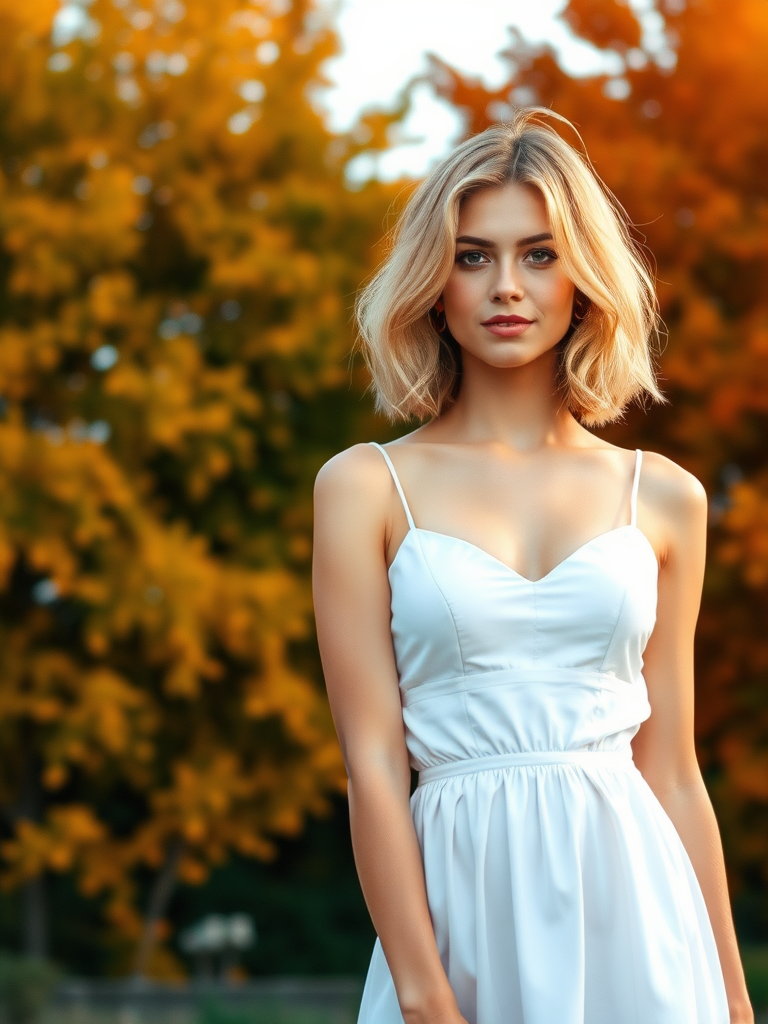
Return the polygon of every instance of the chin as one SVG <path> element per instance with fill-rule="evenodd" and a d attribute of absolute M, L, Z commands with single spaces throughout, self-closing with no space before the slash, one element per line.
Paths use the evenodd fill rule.
<path fill-rule="evenodd" d="M 512 342 L 504 342 L 499 345 L 487 348 L 483 351 L 472 353 L 475 357 L 488 365 L 498 368 L 515 368 L 530 364 L 554 351 L 555 345 L 542 350 L 538 349 L 534 350 L 523 344 Z"/>

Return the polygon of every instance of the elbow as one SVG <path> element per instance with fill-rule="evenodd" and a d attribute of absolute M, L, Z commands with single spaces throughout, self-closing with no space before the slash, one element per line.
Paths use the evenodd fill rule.
<path fill-rule="evenodd" d="M 361 756 L 344 756 L 348 779 L 348 792 L 351 800 L 356 797 L 365 799 L 366 795 L 382 795 L 385 791 L 400 796 L 404 793 L 408 797 L 410 793 L 410 770 L 406 758 L 399 758 L 385 753 L 378 755 L 369 754 Z"/>
<path fill-rule="evenodd" d="M 686 766 L 676 770 L 650 769 L 641 770 L 644 777 L 650 788 L 663 806 L 672 801 L 684 801 L 688 799 L 697 800 L 706 790 L 702 776 L 698 766 Z"/>

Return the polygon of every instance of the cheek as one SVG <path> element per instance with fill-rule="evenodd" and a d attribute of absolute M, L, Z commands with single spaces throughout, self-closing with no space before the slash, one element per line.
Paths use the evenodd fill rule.
<path fill-rule="evenodd" d="M 442 296 L 447 314 L 459 315 L 463 312 L 471 311 L 477 304 L 478 298 L 482 298 L 482 283 L 478 288 L 477 274 L 465 274 L 454 270 L 451 274 L 443 290 Z"/>
<path fill-rule="evenodd" d="M 538 294 L 539 301 L 542 308 L 546 308 L 549 313 L 560 314 L 570 319 L 575 295 L 575 287 L 570 280 L 561 274 L 551 276 L 542 274 Z"/>

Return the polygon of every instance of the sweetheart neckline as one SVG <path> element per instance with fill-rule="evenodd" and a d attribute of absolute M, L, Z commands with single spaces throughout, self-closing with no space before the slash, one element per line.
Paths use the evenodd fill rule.
<path fill-rule="evenodd" d="M 578 555 L 599 541 L 628 530 L 638 533 L 650 552 L 658 571 L 658 560 L 654 549 L 644 532 L 634 524 L 626 524 L 598 534 L 583 543 L 558 563 L 548 572 L 540 578 L 533 580 L 523 575 L 489 552 L 472 542 L 456 536 L 413 526 L 404 537 L 387 571 L 389 576 L 397 563 L 402 549 L 411 535 L 421 533 L 457 543 L 470 548 L 503 569 L 515 579 L 533 586 L 546 582 L 563 567 Z"/>

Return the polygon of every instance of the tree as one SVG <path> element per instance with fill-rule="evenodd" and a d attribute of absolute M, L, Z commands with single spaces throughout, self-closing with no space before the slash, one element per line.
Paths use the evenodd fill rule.
<path fill-rule="evenodd" d="M 747 934 L 766 934 L 768 911 L 765 895 L 768 869 L 768 652 L 764 623 L 768 612 L 768 467 L 764 440 L 768 430 L 768 304 L 764 283 L 768 274 L 768 193 L 766 187 L 768 96 L 764 87 L 764 54 L 768 45 L 768 11 L 760 0 L 737 0 L 725 6 L 709 0 L 663 0 L 658 9 L 640 17 L 619 0 L 571 0 L 563 15 L 575 32 L 610 57 L 612 73 L 586 78 L 568 77 L 548 47 L 533 48 L 514 35 L 507 51 L 509 80 L 493 91 L 433 59 L 431 78 L 438 92 L 465 115 L 467 133 L 478 132 L 519 103 L 549 106 L 575 123 L 598 172 L 623 203 L 656 262 L 662 312 L 670 333 L 661 360 L 662 384 L 672 404 L 645 417 L 637 409 L 607 435 L 627 445 L 655 448 L 682 462 L 703 480 L 711 496 L 711 551 L 698 639 L 697 727 L 700 756 L 720 818 L 734 891 L 742 894 L 740 923 Z"/>
<path fill-rule="evenodd" d="M 347 189 L 343 169 L 364 143 L 330 133 L 315 105 L 320 63 L 334 51 L 335 38 L 311 3 L 160 0 L 150 8 L 130 0 L 58 7 L 53 0 L 26 5 L 0 0 L 0 253 L 0 667 L 0 799 L 7 818 L 4 883 L 27 888 L 27 950 L 45 953 L 44 873 L 74 872 L 84 893 L 103 899 L 109 926 L 133 946 L 136 973 L 174 971 L 172 959 L 155 946 L 174 881 L 199 882 L 232 851 L 259 858 L 272 856 L 274 836 L 296 834 L 306 814 L 323 812 L 326 794 L 343 787 L 344 775 L 311 644 L 308 578 L 311 480 L 319 464 L 359 429 L 369 413 L 349 384 L 350 304 L 355 288 L 375 263 L 375 245 L 390 196 L 383 186 Z M 385 145 L 387 118 L 373 118 L 356 135 L 369 146 Z"/>

